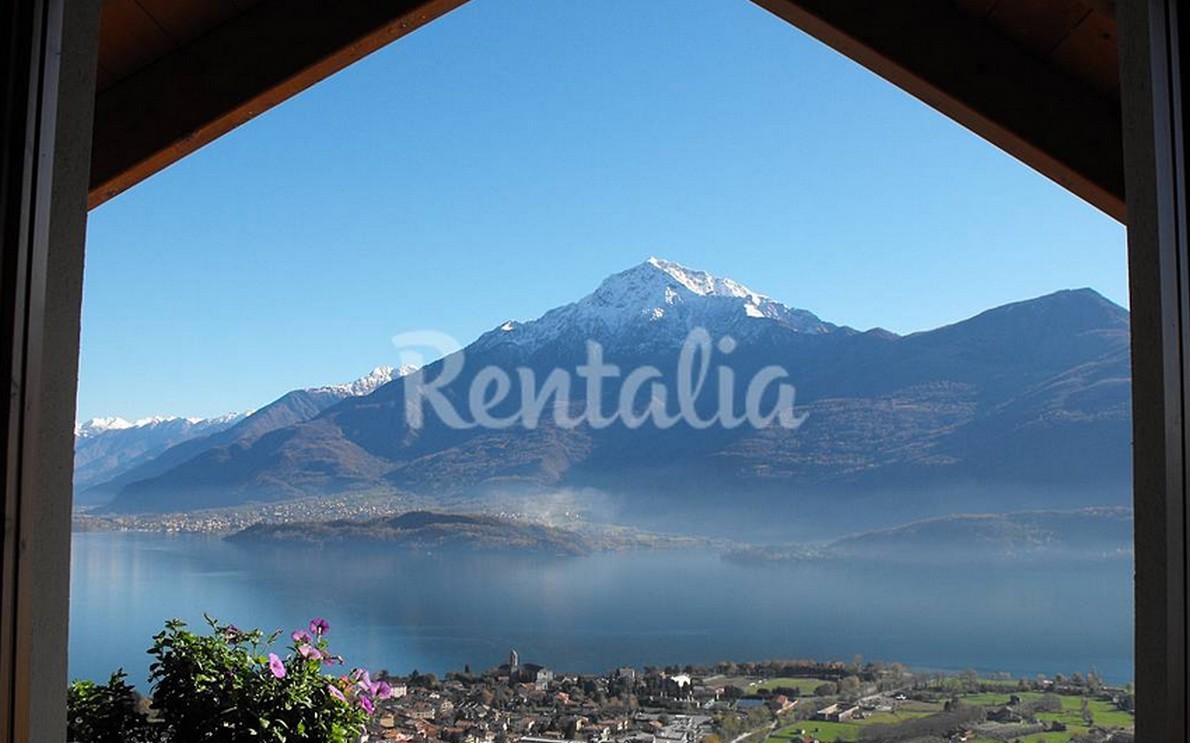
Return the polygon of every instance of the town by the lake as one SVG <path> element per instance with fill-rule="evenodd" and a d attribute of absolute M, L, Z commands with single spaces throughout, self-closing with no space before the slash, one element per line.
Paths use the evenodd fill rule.
<path fill-rule="evenodd" d="M 1106 684 L 1092 671 L 1033 678 L 985 677 L 973 671 L 954 673 L 912 671 L 901 665 L 869 662 L 857 657 L 852 662 L 770 661 L 759 663 L 722 662 L 712 667 L 618 668 L 599 675 L 571 675 L 519 657 L 514 649 L 502 666 L 474 673 L 470 666 L 442 677 L 414 672 L 402 677 L 380 674 L 392 687 L 393 695 L 381 703 L 369 726 L 370 740 L 404 743 L 795 743 L 854 741 L 1077 743 L 1132 743 L 1134 689 Z"/>

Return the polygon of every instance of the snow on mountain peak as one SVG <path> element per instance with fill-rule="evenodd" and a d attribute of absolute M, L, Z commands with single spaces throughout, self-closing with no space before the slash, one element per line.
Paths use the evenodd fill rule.
<path fill-rule="evenodd" d="M 729 278 L 718 277 L 704 271 L 689 268 L 668 260 L 652 257 L 642 264 L 611 276 L 604 280 L 595 292 L 581 300 L 576 304 L 628 311 L 642 316 L 660 318 L 666 314 L 667 308 L 704 299 L 726 307 L 733 307 L 750 317 L 767 317 L 777 320 L 788 319 L 792 313 L 810 314 L 799 310 L 794 310 Z M 814 322 L 799 330 L 811 331 L 810 325 L 823 325 L 814 317 Z M 800 322 L 792 325 L 804 325 Z"/>
<path fill-rule="evenodd" d="M 644 270 L 647 274 L 647 266 L 656 269 L 695 294 L 701 296 L 716 296 L 744 298 L 754 302 L 768 298 L 728 278 L 718 278 L 704 271 L 690 269 L 679 264 L 651 256 L 643 265 L 629 271 Z"/>
<path fill-rule="evenodd" d="M 173 423 L 203 428 L 224 427 L 252 414 L 252 410 L 235 412 L 213 417 L 152 416 L 131 421 L 118 416 L 94 418 L 82 423 L 75 423 L 75 438 L 87 438 L 111 431 L 145 428 Z M 337 397 L 364 396 L 387 383 L 411 373 L 417 369 L 409 364 L 398 368 L 387 366 L 378 366 L 362 377 L 348 383 L 310 388 L 311 392 L 329 393 Z"/>
<path fill-rule="evenodd" d="M 632 327 L 653 334 L 663 341 L 672 337 L 683 337 L 695 326 L 731 328 L 736 332 L 759 326 L 739 324 L 751 320 L 768 319 L 798 333 L 824 333 L 837 329 L 806 311 L 788 307 L 729 278 L 719 277 L 660 258 L 652 257 L 642 263 L 606 278 L 594 292 L 574 303 L 551 310 L 539 319 L 523 323 L 508 321 L 480 339 L 484 344 L 513 343 L 520 345 L 532 345 L 569 333 L 585 334 L 593 338 L 608 334 L 622 338 Z"/>
<path fill-rule="evenodd" d="M 394 380 L 412 373 L 417 368 L 411 365 L 405 365 L 399 368 L 391 366 L 378 366 L 366 375 L 346 384 L 329 385 L 313 388 L 309 391 L 316 392 L 329 392 L 342 395 L 346 397 L 359 397 L 368 395 L 380 387 Z"/>
<path fill-rule="evenodd" d="M 100 433 L 112 430 L 121 430 L 133 427 L 133 423 L 117 416 L 110 417 L 99 417 L 93 418 L 83 423 L 76 424 L 75 429 L 75 435 L 83 437 Z"/>
<path fill-rule="evenodd" d="M 118 416 L 93 418 L 85 422 L 75 424 L 75 434 L 76 438 L 88 438 L 112 431 L 151 428 L 167 424 L 175 424 L 207 428 L 213 426 L 221 426 L 232 423 L 252 413 L 252 411 L 225 414 L 209 418 L 172 416 L 151 416 L 130 421 Z"/>
<path fill-rule="evenodd" d="M 191 418 L 186 419 L 193 424 L 202 423 L 220 425 L 233 423 L 241 419 L 249 416 L 253 414 L 256 410 L 246 410 L 241 412 L 234 412 L 208 418 Z"/>

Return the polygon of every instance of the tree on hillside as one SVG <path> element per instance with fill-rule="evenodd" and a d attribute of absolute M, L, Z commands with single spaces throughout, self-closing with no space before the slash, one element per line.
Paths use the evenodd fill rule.
<path fill-rule="evenodd" d="M 844 677 L 839 683 L 838 686 L 839 693 L 845 696 L 853 696 L 859 693 L 861 686 L 860 680 L 857 676 L 852 675 Z"/>

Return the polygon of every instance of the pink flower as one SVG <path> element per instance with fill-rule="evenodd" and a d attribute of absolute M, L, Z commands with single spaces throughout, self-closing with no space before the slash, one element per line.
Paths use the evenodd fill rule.
<path fill-rule="evenodd" d="M 320 636 L 326 634 L 330 630 L 329 623 L 324 618 L 315 618 L 310 621 L 309 628 L 314 635 Z"/>
<path fill-rule="evenodd" d="M 292 640 L 296 643 L 305 643 L 307 644 L 312 642 L 312 638 L 310 634 L 304 630 L 298 630 L 293 632 L 291 636 Z"/>
<path fill-rule="evenodd" d="M 366 713 L 370 715 L 374 713 L 374 706 L 371 700 L 365 695 L 360 695 L 358 699 L 359 706 L 364 709 Z"/>
<path fill-rule="evenodd" d="M 339 688 L 332 684 L 328 684 L 326 688 L 329 694 L 340 701 L 345 702 L 347 701 L 345 696 Z"/>
<path fill-rule="evenodd" d="M 308 660 L 312 660 L 319 661 L 323 660 L 324 656 L 318 649 L 311 645 L 307 644 L 299 645 L 297 649 L 301 656 Z"/>
<path fill-rule="evenodd" d="M 372 691 L 373 695 L 382 700 L 390 698 L 392 695 L 393 691 L 390 685 L 387 682 L 381 681 L 373 685 Z"/>
<path fill-rule="evenodd" d="M 285 678 L 286 674 L 286 669 L 281 659 L 274 653 L 269 653 L 269 666 L 270 670 L 275 677 L 279 679 Z"/>

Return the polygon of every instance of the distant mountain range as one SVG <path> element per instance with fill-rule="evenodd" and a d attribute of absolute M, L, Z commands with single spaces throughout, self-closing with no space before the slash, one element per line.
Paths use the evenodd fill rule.
<path fill-rule="evenodd" d="M 419 552 L 536 552 L 567 556 L 639 549 L 680 549 L 723 550 L 726 559 L 746 563 L 767 563 L 792 561 L 869 560 L 936 564 L 942 555 L 948 563 L 1010 561 L 1096 561 L 1130 559 L 1133 553 L 1133 513 L 1128 507 L 1112 507 L 1056 511 L 1035 511 L 994 514 L 958 514 L 913 522 L 880 530 L 854 533 L 823 543 L 757 546 L 728 544 L 591 525 L 579 528 L 495 515 L 412 511 L 393 517 L 311 523 L 257 524 L 228 537 L 233 543 L 255 546 L 297 546 L 376 543 Z"/>
<path fill-rule="evenodd" d="M 588 341 L 602 344 L 604 359 L 625 371 L 653 365 L 669 389 L 675 388 L 679 348 L 692 328 L 705 327 L 713 338 L 732 337 L 736 348 L 716 361 L 729 364 L 736 377 L 724 388 L 743 401 L 748 381 L 765 366 L 780 365 L 797 388 L 797 408 L 809 416 L 800 428 L 657 426 L 559 427 L 546 415 L 538 427 L 453 429 L 431 412 L 422 427 L 411 427 L 406 419 L 407 385 L 398 379 L 364 395 L 307 405 L 252 428 L 268 407 L 211 436 L 184 442 L 101 486 L 115 498 L 106 508 L 113 513 L 178 511 L 345 492 L 406 492 L 454 503 L 477 503 L 511 493 L 531 499 L 562 493 L 637 525 L 718 535 L 729 526 L 842 533 L 957 512 L 1123 505 L 1130 503 L 1130 393 L 1128 312 L 1089 289 L 1066 291 L 993 309 L 954 325 L 904 336 L 877 329 L 865 332 L 823 321 L 807 310 L 795 309 L 731 281 L 655 258 L 605 280 L 592 294 L 526 323 L 505 322 L 463 349 L 464 369 L 443 392 L 459 409 L 465 409 L 470 385 L 481 368 L 528 369 L 541 381 L 554 369 L 574 369 L 585 361 Z M 521 390 L 515 385 L 494 415 L 522 409 Z M 716 410 L 719 389 L 712 378 L 701 412 Z M 586 404 L 586 390 L 580 384 L 570 390 L 570 407 Z M 444 369 L 441 360 L 421 370 L 431 380 Z"/>
<path fill-rule="evenodd" d="M 118 417 L 96 418 L 77 425 L 75 431 L 74 482 L 76 496 L 93 486 L 154 459 L 170 448 L 192 439 L 218 433 L 243 419 L 249 413 L 234 413 L 212 418 L 153 417 L 129 421 Z"/>
<path fill-rule="evenodd" d="M 75 505 L 93 505 L 109 502 L 127 484 L 159 475 L 205 451 L 222 446 L 248 443 L 269 432 L 312 419 L 327 408 L 349 397 L 366 395 L 412 370 L 381 366 L 351 383 L 327 385 L 292 391 L 258 410 L 209 418 L 154 417 L 131 422 L 118 418 L 96 418 L 75 427 Z"/>
<path fill-rule="evenodd" d="M 847 535 L 822 544 L 744 547 L 728 552 L 728 559 L 747 562 L 767 562 L 829 560 L 869 560 L 915 562 L 935 562 L 943 555 L 947 562 L 984 562 L 994 560 L 1101 560 L 1130 559 L 1133 554 L 1133 511 L 1125 506 L 1057 511 L 1035 511 L 994 514 L 958 514 L 917 521 L 889 528 Z"/>
<path fill-rule="evenodd" d="M 565 556 L 585 555 L 600 552 L 663 548 L 706 548 L 708 542 L 686 538 L 649 534 L 632 530 L 595 528 L 576 529 L 488 514 L 470 514 L 411 511 L 397 516 L 363 520 L 343 520 L 315 523 L 257 524 L 228 537 L 231 542 L 247 545 L 320 545 L 340 543 L 352 545 L 371 542 L 422 552 L 470 551 L 475 552 L 536 552 Z"/>

